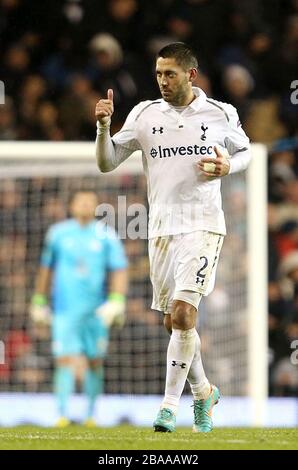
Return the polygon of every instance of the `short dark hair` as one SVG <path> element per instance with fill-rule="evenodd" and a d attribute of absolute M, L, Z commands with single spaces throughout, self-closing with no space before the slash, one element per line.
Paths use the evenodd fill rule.
<path fill-rule="evenodd" d="M 195 53 L 189 46 L 182 42 L 176 42 L 167 45 L 160 50 L 157 55 L 157 58 L 161 57 L 164 58 L 174 58 L 179 66 L 185 69 L 194 68 L 198 69 L 198 61 Z"/>

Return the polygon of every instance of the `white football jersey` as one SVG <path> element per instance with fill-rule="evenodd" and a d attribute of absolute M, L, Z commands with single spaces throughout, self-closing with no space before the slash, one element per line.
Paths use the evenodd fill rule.
<path fill-rule="evenodd" d="M 215 157 L 214 146 L 218 145 L 227 149 L 230 156 L 230 173 L 246 169 L 250 159 L 249 140 L 242 129 L 236 109 L 231 105 L 208 98 L 202 90 L 194 87 L 193 90 L 197 97 L 184 111 L 178 112 L 161 98 L 154 101 L 144 101 L 135 106 L 128 116 L 121 130 L 112 137 L 117 159 L 116 166 L 136 150 L 142 150 L 144 170 L 147 178 L 149 209 L 149 238 L 190 232 L 198 230 L 205 230 L 225 235 L 226 230 L 220 190 L 221 177 L 206 177 L 199 169 L 197 164 L 202 157 Z"/>

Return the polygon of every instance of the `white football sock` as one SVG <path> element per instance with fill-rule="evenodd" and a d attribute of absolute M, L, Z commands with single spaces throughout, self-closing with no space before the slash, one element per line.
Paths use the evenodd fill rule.
<path fill-rule="evenodd" d="M 190 384 L 191 389 L 194 399 L 195 400 L 206 399 L 209 395 L 211 390 L 211 386 L 205 374 L 202 362 L 201 355 L 201 343 L 199 335 L 196 330 L 195 338 L 196 337 L 194 358 L 190 367 L 187 379 Z"/>
<path fill-rule="evenodd" d="M 195 328 L 186 330 L 173 329 L 172 332 L 168 347 L 167 356 L 167 368 L 166 381 L 165 396 L 161 406 L 161 408 L 169 408 L 176 414 L 181 395 L 183 391 L 189 370 L 194 357 L 197 334 Z"/>

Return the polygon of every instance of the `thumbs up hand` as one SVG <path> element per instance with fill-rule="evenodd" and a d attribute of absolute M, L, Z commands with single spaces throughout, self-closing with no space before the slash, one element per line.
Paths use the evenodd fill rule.
<path fill-rule="evenodd" d="M 216 158 L 202 158 L 198 164 L 199 169 L 202 171 L 205 176 L 214 177 L 220 177 L 224 176 L 228 174 L 230 169 L 230 165 L 228 152 L 225 150 L 221 150 L 218 146 L 214 146 L 214 151 L 216 155 Z"/>
<path fill-rule="evenodd" d="M 107 93 L 107 99 L 102 99 L 97 102 L 95 110 L 95 114 L 96 118 L 100 123 L 100 124 L 104 126 L 109 125 L 111 118 L 112 115 L 114 111 L 113 98 L 113 90 L 109 89 Z"/>

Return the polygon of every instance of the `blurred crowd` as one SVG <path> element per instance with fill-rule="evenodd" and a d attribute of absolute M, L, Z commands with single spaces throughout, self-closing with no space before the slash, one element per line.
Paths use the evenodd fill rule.
<path fill-rule="evenodd" d="M 268 213 L 269 247 L 269 334 L 270 392 L 274 395 L 298 395 L 298 363 L 297 359 L 298 341 L 298 178 L 298 161 L 292 143 L 283 140 L 272 149 L 269 164 L 269 198 Z"/>
<path fill-rule="evenodd" d="M 154 74 L 155 55 L 162 46 L 172 41 L 184 41 L 194 47 L 199 59 L 200 74 L 197 83 L 210 95 L 217 99 L 227 100 L 237 107 L 243 125 L 253 141 L 269 143 L 282 137 L 294 136 L 297 131 L 297 106 L 290 101 L 292 81 L 297 79 L 298 21 L 298 0 L 60 0 L 0 0 L 0 77 L 6 88 L 6 106 L 0 110 L 0 139 L 41 140 L 88 140 L 94 138 L 94 104 L 98 98 L 106 95 L 107 88 L 114 88 L 115 102 L 114 129 L 119 128 L 131 107 L 141 99 L 155 99 L 158 95 Z"/>
<path fill-rule="evenodd" d="M 298 366 L 290 360 L 293 342 L 298 336 L 298 105 L 293 83 L 298 77 L 298 0 L 32 0 L 0 0 L 0 78 L 5 84 L 6 100 L 4 106 L 0 105 L 0 140 L 93 140 L 95 136 L 94 123 L 94 105 L 99 98 L 105 96 L 108 88 L 114 88 L 115 109 L 112 132 L 118 131 L 130 109 L 140 100 L 159 97 L 154 71 L 155 55 L 162 46 L 173 41 L 184 41 L 191 45 L 198 54 L 200 72 L 196 84 L 214 98 L 232 103 L 238 110 L 243 127 L 253 142 L 263 142 L 269 146 L 269 201 L 268 212 L 269 242 L 269 337 L 270 391 L 272 395 L 298 395 Z M 19 257 L 25 256 L 25 235 L 20 228 L 14 253 Z M 10 213 L 5 207 L 19 202 L 2 200 L 2 217 Z M 4 234 L 2 257 L 8 254 L 9 236 Z M 28 349 L 27 337 L 23 335 L 17 337 L 23 348 Z M 24 279 L 19 271 L 14 274 L 16 286 Z M 4 298 L 8 293 L 5 285 L 0 288 Z M 58 208 L 54 200 L 47 210 Z M 27 215 L 20 210 L 20 220 Z M 130 250 L 137 250 L 135 241 Z M 15 336 L 10 343 L 15 344 Z"/>

